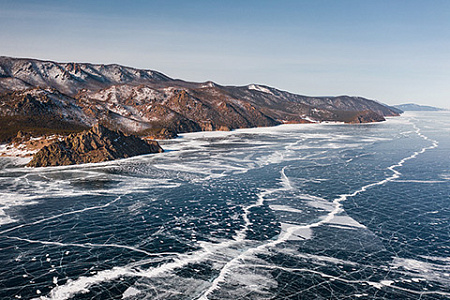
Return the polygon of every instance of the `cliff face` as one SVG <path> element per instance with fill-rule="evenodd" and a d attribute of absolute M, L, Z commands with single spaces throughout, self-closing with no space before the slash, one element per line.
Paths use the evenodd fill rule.
<path fill-rule="evenodd" d="M 112 131 L 101 125 L 97 125 L 89 130 L 77 134 L 73 134 L 61 141 L 57 141 L 50 145 L 44 147 L 34 155 L 33 159 L 28 163 L 27 167 L 35 167 L 56 166 L 100 162 L 146 154 L 163 152 L 163 150 L 156 141 L 145 141 L 135 136 L 127 136 L 119 131 Z"/>
<path fill-rule="evenodd" d="M 75 132 L 88 128 L 97 123 L 107 124 L 109 128 L 144 136 L 163 137 L 172 137 L 179 133 L 206 130 L 229 130 L 248 127 L 269 126 L 285 123 L 301 123 L 313 121 L 347 121 L 350 115 L 366 114 L 367 110 L 377 117 L 359 118 L 361 122 L 383 121 L 385 116 L 394 116 L 399 114 L 399 110 L 365 98 L 345 96 L 333 97 L 311 97 L 294 94 L 265 86 L 252 84 L 245 86 L 222 86 L 212 82 L 195 83 L 172 79 L 156 71 L 142 70 L 116 65 L 102 65 L 75 63 L 60 63 L 28 59 L 0 58 L 0 142 L 14 137 L 18 130 L 39 133 L 53 130 L 57 133 Z"/>

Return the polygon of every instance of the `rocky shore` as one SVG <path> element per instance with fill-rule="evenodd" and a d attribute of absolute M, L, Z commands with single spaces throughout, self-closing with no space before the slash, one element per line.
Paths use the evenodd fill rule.
<path fill-rule="evenodd" d="M 45 146 L 34 155 L 32 159 L 27 165 L 29 167 L 40 167 L 69 165 L 87 163 L 94 163 L 152 153 L 160 153 L 164 151 L 156 141 L 146 141 L 132 135 L 126 135 L 120 131 L 113 131 L 101 125 L 97 124 L 90 129 L 76 134 L 72 134 L 60 141 L 59 140 L 47 146 Z"/>

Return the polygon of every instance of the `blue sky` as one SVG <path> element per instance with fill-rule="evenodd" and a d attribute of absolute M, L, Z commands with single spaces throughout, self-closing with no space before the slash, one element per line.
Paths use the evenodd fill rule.
<path fill-rule="evenodd" d="M 450 108 L 450 1 L 384 0 L 236 1 L 83 1 L 0 1 L 0 55 L 67 61 L 102 63 L 117 63 L 135 67 L 158 70 L 172 77 L 193 81 L 212 81 L 226 85 L 264 84 L 304 95 L 358 95 L 392 104 L 411 102 Z"/>

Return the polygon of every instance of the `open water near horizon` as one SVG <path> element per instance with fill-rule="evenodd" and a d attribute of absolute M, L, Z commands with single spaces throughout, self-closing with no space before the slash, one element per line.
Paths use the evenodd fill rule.
<path fill-rule="evenodd" d="M 167 152 L 105 163 L 75 166 L 31 169 L 17 166 L 18 160 L 0 158 L 0 299 L 416 299 L 450 299 L 450 112 L 405 113 L 382 123 L 358 125 L 330 124 L 283 125 L 278 127 L 186 134 L 182 138 L 161 142 Z"/>

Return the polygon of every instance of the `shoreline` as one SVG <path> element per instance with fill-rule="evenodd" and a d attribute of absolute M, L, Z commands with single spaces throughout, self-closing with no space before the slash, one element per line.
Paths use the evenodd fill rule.
<path fill-rule="evenodd" d="M 236 133 L 234 132 L 257 131 L 266 130 L 269 128 L 290 128 L 300 126 L 334 126 L 338 125 L 353 126 L 372 126 L 376 124 L 385 123 L 402 116 L 403 114 L 399 116 L 385 117 L 385 121 L 378 122 L 356 123 L 348 123 L 336 121 L 328 121 L 305 123 L 284 123 L 273 126 L 240 128 L 227 131 L 220 130 L 204 131 L 200 131 L 181 133 L 176 137 L 167 139 L 151 139 L 163 143 L 187 137 L 194 137 L 198 136 L 203 137 L 213 137 L 226 135 Z M 12 141 L 12 142 L 0 144 L 0 158 L 31 160 L 34 154 L 36 153 L 45 146 L 50 144 L 58 139 L 60 140 L 66 137 L 64 136 L 56 135 L 31 137 L 27 140 L 25 140 L 21 143 Z M 149 137 L 143 136 L 142 139 L 146 140 Z M 32 142 L 37 142 L 37 144 Z"/>

